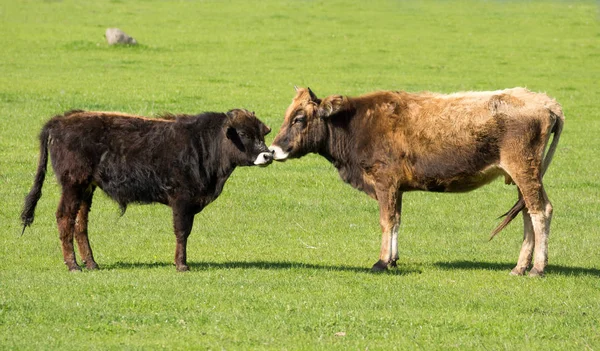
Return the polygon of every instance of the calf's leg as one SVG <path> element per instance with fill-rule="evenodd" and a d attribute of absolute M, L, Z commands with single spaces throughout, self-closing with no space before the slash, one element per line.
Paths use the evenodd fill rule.
<path fill-rule="evenodd" d="M 75 237 L 78 244 L 79 253 L 83 262 L 86 266 L 86 268 L 91 270 L 98 269 L 98 266 L 94 259 L 91 247 L 89 243 L 88 234 L 88 215 L 91 208 L 93 194 L 95 187 L 90 187 L 84 194 L 75 223 Z"/>
<path fill-rule="evenodd" d="M 193 226 L 194 216 L 196 214 L 182 207 L 173 207 L 173 216 L 174 230 L 176 239 L 175 263 L 177 271 L 183 272 L 189 270 L 187 263 L 187 254 L 186 252 L 187 240 Z"/>
<path fill-rule="evenodd" d="M 70 271 L 77 271 L 81 270 L 76 261 L 73 243 L 73 238 L 75 223 L 81 202 L 78 189 L 75 187 L 63 185 L 63 189 L 62 194 L 56 214 L 57 224 L 63 253 L 64 261 Z"/>

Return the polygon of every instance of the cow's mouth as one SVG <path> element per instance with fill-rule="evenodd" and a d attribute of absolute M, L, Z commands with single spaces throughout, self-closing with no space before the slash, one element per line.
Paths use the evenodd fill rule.
<path fill-rule="evenodd" d="M 288 158 L 289 154 L 289 152 L 286 152 L 281 149 L 282 148 L 276 145 L 271 145 L 269 148 L 269 149 L 273 154 L 273 156 L 274 160 L 282 162 L 286 160 Z"/>

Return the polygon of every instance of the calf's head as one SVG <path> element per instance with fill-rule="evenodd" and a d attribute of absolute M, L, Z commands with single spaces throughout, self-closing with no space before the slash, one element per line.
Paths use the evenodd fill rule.
<path fill-rule="evenodd" d="M 284 161 L 289 158 L 298 158 L 312 152 L 318 152 L 326 141 L 327 135 L 327 129 L 324 118 L 327 112 L 322 110 L 321 101 L 309 88 L 305 89 L 295 87 L 297 93 L 292 101 L 291 105 L 286 109 L 284 121 L 278 133 L 269 149 L 273 152 L 275 161 Z"/>
<path fill-rule="evenodd" d="M 233 147 L 233 152 L 240 165 L 247 166 L 253 165 L 266 166 L 272 162 L 273 158 L 272 152 L 268 149 L 263 138 L 272 130 L 258 119 L 253 113 L 243 109 L 235 109 L 227 112 L 226 133 L 226 137 Z"/>

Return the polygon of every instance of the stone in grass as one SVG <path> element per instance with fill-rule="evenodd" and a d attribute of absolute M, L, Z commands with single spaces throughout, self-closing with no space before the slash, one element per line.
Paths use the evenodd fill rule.
<path fill-rule="evenodd" d="M 121 44 L 132 45 L 137 45 L 137 41 L 133 38 L 128 35 L 124 32 L 117 28 L 107 28 L 105 35 L 107 41 L 109 45 Z"/>

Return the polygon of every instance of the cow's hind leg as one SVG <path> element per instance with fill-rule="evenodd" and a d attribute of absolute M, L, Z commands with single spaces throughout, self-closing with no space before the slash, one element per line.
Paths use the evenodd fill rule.
<path fill-rule="evenodd" d="M 91 209 L 93 193 L 96 188 L 92 185 L 84 192 L 75 224 L 75 236 L 78 246 L 80 255 L 83 262 L 86 266 L 86 268 L 91 270 L 98 269 L 98 266 L 93 257 L 92 249 L 91 248 L 88 237 L 88 214 Z"/>
<path fill-rule="evenodd" d="M 73 242 L 75 222 L 79 209 L 81 201 L 80 196 L 80 192 L 76 187 L 65 185 L 64 184 L 61 199 L 56 214 L 57 224 L 63 252 L 64 262 L 70 271 L 77 271 L 81 270 L 76 261 Z"/>
<path fill-rule="evenodd" d="M 551 219 L 552 219 L 553 208 L 542 186 L 541 191 L 542 202 L 541 203 L 541 211 L 535 213 L 531 213 L 531 220 L 535 235 L 535 251 L 533 263 L 533 268 L 529 271 L 529 276 L 543 276 L 548 262 L 548 242 Z"/>
<path fill-rule="evenodd" d="M 176 240 L 175 263 L 177 271 L 181 272 L 190 270 L 187 264 L 187 240 L 192 229 L 195 213 L 183 207 L 177 207 L 173 206 L 173 221 Z"/>
<path fill-rule="evenodd" d="M 524 208 L 522 213 L 523 217 L 524 229 L 523 242 L 517 264 L 511 272 L 511 275 L 524 275 L 525 272 L 530 266 L 534 248 L 535 242 L 534 230 L 532 224 L 531 217 L 527 208 Z M 519 196 L 521 199 L 522 195 L 519 191 Z"/>
<path fill-rule="evenodd" d="M 526 208 L 523 213 L 524 219 L 524 240 L 518 263 L 511 273 L 516 274 L 523 274 L 531 261 L 532 252 L 532 245 L 534 249 L 533 267 L 530 271 L 529 275 L 533 277 L 538 276 L 543 276 L 548 260 L 548 242 L 550 225 L 553 209 L 541 182 L 537 181 L 517 181 L 517 185 L 522 193 Z"/>

